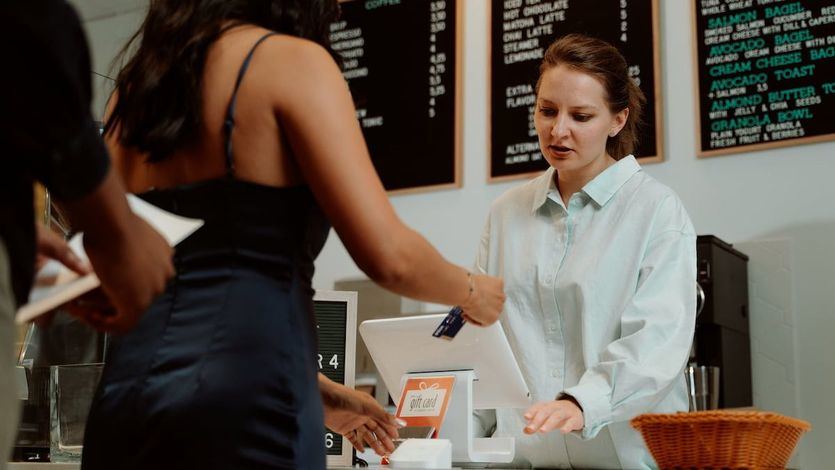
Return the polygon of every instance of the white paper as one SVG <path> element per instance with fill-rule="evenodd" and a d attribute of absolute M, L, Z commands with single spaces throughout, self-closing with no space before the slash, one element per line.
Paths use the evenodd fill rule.
<path fill-rule="evenodd" d="M 18 309 L 15 320 L 19 324 L 23 324 L 99 286 L 100 282 L 94 273 L 81 276 L 54 260 L 49 260 L 37 275 L 28 302 Z M 186 218 L 167 212 L 132 195 L 128 195 L 128 203 L 133 212 L 148 223 L 164 237 L 170 246 L 174 246 L 192 234 L 203 225 L 203 220 Z M 86 262 L 88 258 L 83 247 L 83 234 L 77 234 L 68 242 L 70 247 L 77 256 Z"/>

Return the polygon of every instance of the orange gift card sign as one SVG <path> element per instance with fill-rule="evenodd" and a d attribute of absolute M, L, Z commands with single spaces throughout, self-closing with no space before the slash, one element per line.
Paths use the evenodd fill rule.
<path fill-rule="evenodd" d="M 437 438 L 447 410 L 455 380 L 455 376 L 429 376 L 425 377 L 412 377 L 407 380 L 396 411 L 396 416 L 406 422 L 408 426 L 432 426 L 435 430 L 431 438 Z"/>

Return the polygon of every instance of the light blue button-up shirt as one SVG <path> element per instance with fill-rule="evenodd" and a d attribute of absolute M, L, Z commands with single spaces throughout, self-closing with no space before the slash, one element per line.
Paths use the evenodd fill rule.
<path fill-rule="evenodd" d="M 488 412 L 479 416 L 486 430 L 496 421 L 496 436 L 516 436 L 516 463 L 550 468 L 652 468 L 656 467 L 639 434 L 629 426 L 629 420 L 641 413 L 687 411 L 688 405 L 683 369 L 688 358 L 694 331 L 696 300 L 696 236 L 689 217 L 675 193 L 643 172 L 633 156 L 628 156 L 613 164 L 571 197 L 566 208 L 555 185 L 553 168 L 528 183 L 510 190 L 494 202 L 482 237 L 476 267 L 479 272 L 504 277 L 507 300 L 500 320 L 535 401 L 553 400 L 563 392 L 576 398 L 584 410 L 585 427 L 581 432 L 563 437 L 558 431 L 531 436 L 523 435 L 523 410 L 498 410 L 494 419 Z"/>

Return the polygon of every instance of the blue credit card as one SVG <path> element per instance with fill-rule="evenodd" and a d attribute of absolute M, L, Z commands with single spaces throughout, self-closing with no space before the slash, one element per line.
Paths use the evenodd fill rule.
<path fill-rule="evenodd" d="M 466 321 L 462 314 L 463 312 L 460 306 L 457 306 L 450 310 L 450 311 L 442 321 L 433 333 L 434 337 L 450 340 L 453 339 L 460 330 Z"/>

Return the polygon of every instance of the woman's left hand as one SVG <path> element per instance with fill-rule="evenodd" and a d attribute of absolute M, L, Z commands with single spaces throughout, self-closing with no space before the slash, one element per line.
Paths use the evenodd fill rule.
<path fill-rule="evenodd" d="M 364 450 L 365 445 L 371 447 L 377 454 L 382 456 L 390 454 L 395 448 L 392 440 L 398 437 L 397 429 L 400 425 L 394 416 L 388 414 L 371 395 L 347 387 L 332 381 L 319 373 L 319 386 L 324 407 L 325 425 L 330 429 L 344 436 L 360 452 Z"/>
<path fill-rule="evenodd" d="M 116 315 L 116 311 L 108 297 L 100 286 L 68 302 L 61 306 L 62 310 L 79 319 L 94 328 L 101 331 L 105 331 L 108 320 Z"/>
<path fill-rule="evenodd" d="M 584 426 L 584 419 L 582 410 L 577 404 L 570 400 L 563 399 L 537 403 L 532 406 L 523 414 L 528 423 L 524 429 L 525 434 L 548 433 L 558 428 L 563 435 L 576 430 L 581 430 Z"/>

